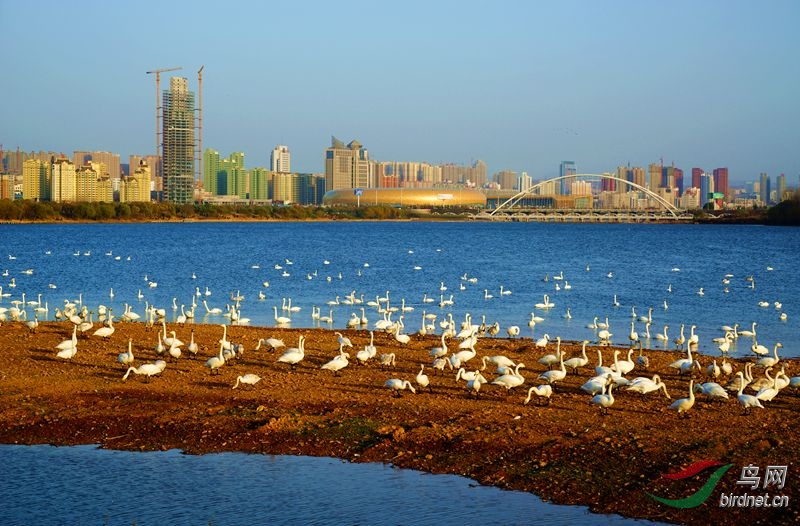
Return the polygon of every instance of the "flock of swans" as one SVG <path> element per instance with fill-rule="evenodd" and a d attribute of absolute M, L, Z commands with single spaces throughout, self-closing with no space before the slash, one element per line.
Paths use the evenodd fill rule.
<path fill-rule="evenodd" d="M 800 387 L 800 377 L 790 378 L 786 371 L 787 364 L 779 355 L 780 343 L 776 343 L 770 353 L 756 344 L 757 325 L 753 324 L 751 331 L 753 360 L 747 362 L 743 370 L 736 371 L 724 352 L 705 367 L 701 366 L 700 357 L 696 352 L 699 336 L 692 325 L 688 338 L 683 334 L 674 340 L 675 350 L 686 355 L 669 364 L 670 371 L 652 371 L 641 339 L 631 339 L 631 347 L 625 351 L 613 348 L 611 362 L 604 365 L 603 352 L 610 349 L 601 334 L 609 322 L 598 322 L 596 317 L 589 327 L 598 334 L 594 344 L 598 364 L 592 368 L 587 350 L 591 340 L 583 340 L 580 354 L 567 358 L 560 335 L 553 342 L 548 336 L 532 346 L 541 356 L 530 356 L 543 370 L 524 376 L 525 364 L 503 355 L 479 356 L 477 348 L 485 338 L 493 338 L 489 331 L 496 324 L 476 323 L 467 315 L 457 328 L 451 328 L 451 316 L 439 337 L 439 345 L 430 348 L 428 355 L 433 378 L 425 374 L 426 363 L 416 363 L 419 370 L 412 380 L 394 377 L 386 380 L 384 386 L 397 396 L 406 389 L 416 394 L 418 388 L 432 394 L 443 388 L 462 387 L 468 397 L 479 398 L 487 384 L 506 398 L 511 391 L 526 390 L 525 405 L 534 397 L 547 404 L 562 392 L 561 387 L 569 374 L 580 375 L 583 369 L 593 372 L 580 387 L 590 403 L 597 406 L 602 416 L 616 403 L 614 389 L 637 393 L 642 396 L 662 392 L 665 398 L 672 399 L 662 378 L 665 373 L 688 381 L 687 396 L 672 402 L 669 408 L 684 416 L 694 407 L 697 394 L 713 401 L 724 401 L 735 395 L 744 412 L 764 408 L 786 387 Z M 398 360 L 414 360 L 403 350 L 413 337 L 402 333 L 403 325 L 396 323 L 369 330 L 370 342 L 357 352 L 349 337 L 340 332 L 334 332 L 339 351 L 318 367 L 337 376 L 353 363 L 357 366 L 369 366 L 373 360 L 380 369 L 396 369 Z M 153 348 L 156 360 L 136 366 L 132 339 L 128 339 L 126 351 L 118 354 L 117 361 L 125 367 L 124 380 L 132 373 L 143 376 L 148 381 L 166 370 L 168 360 L 177 361 L 182 357 L 182 346 L 193 356 L 197 354 L 198 346 L 192 329 L 188 345 L 179 340 L 175 330 L 168 330 L 166 320 L 161 316 L 158 320 L 157 343 Z M 242 359 L 245 345 L 229 341 L 227 334 L 228 325 L 220 324 L 222 334 L 217 343 L 219 351 L 204 362 L 211 375 L 219 375 L 225 366 Z M 71 360 L 78 349 L 78 330 L 84 319 L 76 305 L 64 308 L 67 314 L 64 323 L 72 324 L 71 337 L 55 346 L 58 359 Z M 305 359 L 305 336 L 301 334 L 295 347 L 285 348 L 276 360 L 276 364 L 285 364 L 287 373 L 302 365 Z M 107 323 L 91 333 L 90 338 L 107 339 L 114 335 L 113 310 L 106 309 L 101 317 Z M 286 346 L 281 339 L 261 337 L 254 349 L 280 350 Z M 233 390 L 242 385 L 255 386 L 262 378 L 257 373 L 237 375 Z M 375 343 L 375 330 L 387 333 L 388 351 L 380 354 Z M 732 337 L 749 337 L 735 326 L 727 329 L 719 345 L 730 341 Z M 453 371 L 454 380 L 445 379 L 446 370 Z M 356 362 L 351 362 L 351 349 L 355 353 Z M 526 389 L 521 386 L 532 381 Z M 415 333 L 414 338 L 425 337 Z M 632 377 L 636 373 L 649 373 Z"/>
<path fill-rule="evenodd" d="M 397 301 L 388 290 L 372 299 L 354 289 L 326 301 L 327 316 L 319 305 L 311 305 L 311 318 L 320 326 L 336 327 L 334 317 L 343 308 L 351 311 L 344 325 L 349 330 L 370 330 L 370 344 L 354 352 L 355 362 L 350 362 L 352 343 L 340 333 L 336 333 L 340 351 L 319 367 L 340 376 L 350 364 L 367 365 L 373 360 L 383 367 L 394 367 L 404 346 L 413 339 L 440 332 L 440 344 L 430 350 L 430 363 L 417 363 L 420 370 L 415 379 L 417 386 L 432 392 L 436 382 L 423 372 L 427 365 L 435 375 L 454 370 L 456 383 L 464 381 L 467 394 L 478 399 L 483 384 L 498 386 L 509 392 L 525 384 L 524 365 L 503 357 L 483 357 L 483 367 L 472 369 L 468 362 L 477 358 L 480 339 L 497 336 L 501 329 L 499 321 L 488 322 L 483 314 L 478 324 L 468 312 L 459 327 L 452 314 L 458 295 L 477 285 L 478 278 L 463 273 L 456 287 L 441 281 L 431 294 L 424 293 L 419 303 L 402 297 Z M 696 352 L 702 339 L 696 323 L 681 323 L 670 339 L 668 323 L 651 335 L 650 325 L 658 322 L 658 310 L 651 306 L 637 312 L 632 304 L 627 328 L 613 327 L 607 314 L 597 314 L 586 328 L 591 331 L 579 356 L 566 357 L 560 350 L 561 337 L 551 338 L 549 334 L 533 337 L 538 325 L 546 325 L 559 300 L 558 293 L 574 288 L 562 271 L 542 279 L 553 290 L 533 304 L 527 324 L 536 350 L 545 353 L 534 360 L 548 369 L 537 373 L 535 385 L 528 388 L 527 404 L 533 395 L 547 401 L 558 394 L 558 386 L 568 375 L 590 366 L 586 351 L 588 342 L 597 346 L 598 364 L 593 375 L 581 387 L 604 414 L 615 403 L 614 388 L 646 394 L 662 391 L 669 398 L 666 386 L 658 375 L 627 378 L 634 370 L 649 371 L 644 345 L 654 339 L 657 346 L 685 351 L 688 356 L 674 363 L 675 374 L 690 378 L 704 373 Z M 779 354 L 780 342 L 766 346 L 755 321 L 722 326 L 720 335 L 710 339 L 719 351 L 721 364 L 715 359 L 707 366 L 707 383 L 688 381 L 688 395 L 669 406 L 683 416 L 693 407 L 696 392 L 711 399 L 724 399 L 723 394 L 734 393 L 747 411 L 775 398 L 783 387 L 795 386 L 800 380 L 789 377 Z M 125 304 L 122 314 L 115 318 L 112 307 L 100 305 L 90 310 L 80 297 L 54 309 L 53 319 L 72 324 L 72 336 L 56 346 L 58 359 L 72 360 L 78 352 L 78 334 L 107 339 L 114 335 L 115 322 L 143 322 L 150 327 L 162 325 L 154 347 L 156 362 L 135 367 L 131 343 L 117 358 L 127 369 L 124 378 L 133 373 L 150 378 L 164 372 L 167 360 L 178 360 L 183 354 L 198 355 L 198 345 L 192 332 L 188 346 L 178 340 L 174 331 L 167 333 L 166 319 L 169 308 L 159 308 L 145 300 L 143 317 L 134 311 L 134 301 Z M 174 296 L 171 307 L 174 323 L 182 327 L 194 320 L 196 308 L 201 304 L 210 320 L 226 317 L 218 352 L 205 362 L 211 374 L 218 374 L 224 365 L 241 357 L 244 348 L 227 340 L 226 326 L 250 322 L 242 314 L 243 294 L 232 292 L 226 310 L 208 305 L 213 293 L 208 286 L 196 286 L 193 294 L 180 306 Z M 0 306 L 0 321 L 22 322 L 34 333 L 40 320 L 49 318 L 50 305 L 39 292 L 35 301 L 22 292 L 20 300 L 9 300 L 10 307 Z M 753 376 L 751 367 L 733 374 L 726 356 L 734 352 L 742 339 L 747 339 L 756 369 L 764 371 L 764 377 Z M 292 327 L 292 316 L 304 309 L 290 297 L 283 297 L 280 305 L 270 305 L 276 327 Z M 305 359 L 304 338 L 300 336 L 297 346 L 286 349 L 276 361 L 295 369 Z M 373 330 L 388 333 L 399 351 L 379 354 L 375 346 Z M 602 365 L 602 349 L 619 344 L 620 338 L 632 347 L 622 359 L 618 350 L 613 353 L 613 365 Z M 514 294 L 502 284 L 496 289 L 482 288 L 484 301 L 496 301 Z M 781 301 L 762 299 L 757 304 L 759 309 L 774 309 L 784 322 L 788 317 Z M 397 395 L 405 389 L 414 391 L 411 381 L 392 377 L 384 385 Z M 282 278 L 290 278 L 293 261 L 286 259 L 272 266 Z M 272 351 L 285 346 L 281 340 L 261 339 L 255 350 L 266 344 Z M 497 376 L 489 381 L 480 371 L 486 370 L 488 358 L 497 368 Z M 724 294 L 729 294 L 735 277 L 727 273 L 721 281 Z M 254 385 L 260 380 L 255 374 L 238 377 L 237 384 Z M 512 339 L 522 336 L 520 326 L 509 324 L 504 332 Z M 420 321 L 419 331 L 407 330 L 406 319 L 413 316 Z M 143 280 L 149 290 L 158 287 L 158 282 L 146 274 Z M 622 306 L 616 293 L 608 307 L 617 312 Z M 8 289 L 15 290 L 18 282 L 5 271 Z M 343 281 L 342 273 L 330 272 L 325 281 Z M 560 303 L 566 320 L 573 316 L 569 305 Z M 751 403 L 744 390 L 759 385 Z M 755 290 L 755 277 L 746 277 L 747 288 Z M 13 297 L 0 286 L 0 301 Z M 110 287 L 108 297 L 112 301 L 121 295 Z M 696 296 L 705 297 L 710 287 L 700 287 Z M 308 280 L 317 279 L 317 270 L 305 274 Z M 31 276 L 36 270 L 28 267 L 20 275 Z M 140 288 L 135 301 L 141 302 L 146 297 Z M 263 290 L 258 295 L 259 301 L 268 300 Z M 616 279 L 614 272 L 607 272 L 606 279 Z M 673 290 L 671 282 L 665 290 L 668 296 Z M 263 289 L 269 289 L 269 281 L 262 281 Z M 670 307 L 664 298 L 663 312 Z M 631 356 L 639 346 L 637 360 Z M 378 319 L 370 322 L 373 310 Z M 556 352 L 549 352 L 555 340 Z M 725 377 L 727 385 L 716 383 Z M 249 268 L 261 269 L 256 263 Z"/>

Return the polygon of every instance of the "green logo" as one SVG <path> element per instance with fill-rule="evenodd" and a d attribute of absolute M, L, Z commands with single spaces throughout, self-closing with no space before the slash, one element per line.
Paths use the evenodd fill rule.
<path fill-rule="evenodd" d="M 719 466 L 709 478 L 707 482 L 695 493 L 687 497 L 680 499 L 670 499 L 644 492 L 649 496 L 657 501 L 669 506 L 677 508 L 693 508 L 698 506 L 705 502 L 710 496 L 721 478 L 733 464 L 723 465 L 719 462 L 711 460 L 703 460 L 695 463 L 678 473 L 672 473 L 662 474 L 663 477 L 673 480 L 679 480 L 691 477 L 711 467 Z"/>

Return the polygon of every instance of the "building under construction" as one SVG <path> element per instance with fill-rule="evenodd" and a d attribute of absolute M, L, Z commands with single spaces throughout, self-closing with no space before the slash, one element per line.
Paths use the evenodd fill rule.
<path fill-rule="evenodd" d="M 194 187 L 196 147 L 195 138 L 195 94 L 188 90 L 188 80 L 183 77 L 171 77 L 169 90 L 164 90 L 162 102 L 163 113 L 162 124 L 163 200 L 174 203 L 194 203 Z"/>

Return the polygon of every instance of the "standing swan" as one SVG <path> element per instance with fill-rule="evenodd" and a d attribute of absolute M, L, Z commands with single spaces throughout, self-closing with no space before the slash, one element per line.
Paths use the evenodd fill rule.
<path fill-rule="evenodd" d="M 753 407 L 763 408 L 758 398 L 752 395 L 743 394 L 743 391 L 746 384 L 743 378 L 743 372 L 740 371 L 735 374 L 740 380 L 737 398 L 743 409 L 743 414 L 748 414 Z"/>
<path fill-rule="evenodd" d="M 117 362 L 121 363 L 126 366 L 130 366 L 134 361 L 134 356 L 132 350 L 132 338 L 129 338 L 128 347 L 127 352 L 118 354 Z"/>
<path fill-rule="evenodd" d="M 690 379 L 689 386 L 689 394 L 688 398 L 682 398 L 677 400 L 670 405 L 670 408 L 677 410 L 679 416 L 684 413 L 684 416 L 688 416 L 688 412 L 693 406 L 695 402 L 695 397 L 693 387 L 693 380 Z"/>
<path fill-rule="evenodd" d="M 605 382 L 602 393 L 594 395 L 590 401 L 593 404 L 599 406 L 601 415 L 606 415 L 610 406 L 614 404 L 615 400 L 612 393 L 614 383 L 611 375 L 608 375 Z M 608 393 L 605 392 L 605 385 L 608 389 Z"/>
<path fill-rule="evenodd" d="M 430 393 L 432 391 L 432 387 L 431 387 L 429 378 L 424 372 L 424 364 L 420 364 L 420 371 L 416 374 L 415 380 L 419 386 L 423 389 L 427 387 Z"/>
<path fill-rule="evenodd" d="M 108 327 L 102 327 L 96 330 L 93 334 L 95 336 L 99 336 L 107 340 L 115 331 L 113 324 L 113 316 L 109 316 L 108 323 Z"/>
<path fill-rule="evenodd" d="M 298 348 L 290 348 L 282 354 L 282 356 L 278 358 L 277 362 L 288 363 L 293 371 L 296 368 L 297 364 L 301 362 L 304 358 L 304 340 L 306 339 L 302 335 L 299 337 Z"/>
<path fill-rule="evenodd" d="M 205 366 L 209 368 L 212 375 L 216 369 L 218 374 L 220 372 L 217 370 L 225 364 L 225 360 L 223 354 L 223 347 L 221 343 L 220 345 L 219 356 L 213 356 L 206 361 Z"/>

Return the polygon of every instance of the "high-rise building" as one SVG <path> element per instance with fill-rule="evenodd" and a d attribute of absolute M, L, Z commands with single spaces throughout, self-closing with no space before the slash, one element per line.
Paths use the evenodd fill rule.
<path fill-rule="evenodd" d="M 346 145 L 334 137 L 332 137 L 331 147 L 326 150 L 325 157 L 325 166 L 326 188 L 332 190 L 351 188 L 366 188 L 371 186 L 369 153 L 356 139 Z"/>
<path fill-rule="evenodd" d="M 192 203 L 194 199 L 195 147 L 195 102 L 194 93 L 188 90 L 188 80 L 183 77 L 171 77 L 169 90 L 164 90 L 162 106 L 163 117 L 162 122 L 163 134 L 162 154 L 163 162 L 163 200 L 175 203 Z"/>
<path fill-rule="evenodd" d="M 265 168 L 261 167 L 257 167 L 250 170 L 250 181 L 249 198 L 255 200 L 267 200 L 269 197 L 269 184 L 271 180 L 272 173 Z"/>
<path fill-rule="evenodd" d="M 139 159 L 137 167 L 131 167 L 131 176 L 123 177 L 120 184 L 119 197 L 120 202 L 149 202 L 151 194 L 151 169 L 143 159 Z"/>
<path fill-rule="evenodd" d="M 50 200 L 54 202 L 75 202 L 77 186 L 76 181 L 76 166 L 68 159 L 64 158 L 54 159 L 52 166 L 50 186 Z"/>
<path fill-rule="evenodd" d="M 321 205 L 326 190 L 325 185 L 325 177 L 317 174 L 297 174 L 300 181 L 300 204 L 307 205 Z"/>
<path fill-rule="evenodd" d="M 693 167 L 691 171 L 691 186 L 695 188 L 700 188 L 701 177 L 704 172 L 702 168 Z M 702 202 L 701 205 L 702 207 Z"/>
<path fill-rule="evenodd" d="M 29 159 L 24 161 L 22 166 L 23 186 L 23 199 L 42 201 L 49 201 L 51 197 L 50 190 L 50 184 L 52 165 L 46 161 L 37 159 Z"/>
<path fill-rule="evenodd" d="M 278 145 L 271 151 L 270 164 L 270 170 L 275 173 L 291 173 L 291 155 L 287 146 L 283 145 Z"/>
<path fill-rule="evenodd" d="M 771 204 L 771 182 L 769 176 L 765 171 L 760 174 L 760 189 L 759 198 L 762 203 L 766 205 Z"/>
<path fill-rule="evenodd" d="M 150 188 L 160 193 L 163 189 L 161 178 L 156 178 L 156 167 L 159 167 L 158 173 L 161 173 L 161 157 L 158 155 L 150 155 L 145 155 L 147 156 L 130 155 L 129 160 L 129 170 L 128 175 L 131 176 L 136 169 L 143 163 L 149 168 L 150 180 Z M 148 195 L 148 201 L 150 200 L 150 196 Z"/>
<path fill-rule="evenodd" d="M 470 166 L 462 166 L 450 163 L 440 165 L 441 171 L 441 177 L 440 182 L 444 184 L 464 184 L 470 187 L 475 187 L 479 188 L 485 185 L 488 181 L 488 169 L 486 164 L 483 160 L 478 160 Z"/>
<path fill-rule="evenodd" d="M 786 191 L 786 179 L 785 174 L 781 173 L 777 178 L 777 194 L 776 198 L 778 202 L 783 201 L 786 197 L 784 195 Z"/>
<path fill-rule="evenodd" d="M 724 194 L 726 201 L 729 197 L 728 178 L 728 167 L 721 167 L 713 170 L 714 188 L 713 192 Z"/>
<path fill-rule="evenodd" d="M 13 200 L 15 199 L 15 193 L 14 189 L 16 177 L 14 174 L 6 173 L 0 173 L 0 200 L 4 199 Z"/>
<path fill-rule="evenodd" d="M 659 188 L 661 187 L 662 179 L 662 165 L 657 163 L 651 163 L 648 167 L 648 174 L 649 176 L 647 188 L 651 191 L 657 193 Z"/>
<path fill-rule="evenodd" d="M 86 151 L 75 151 L 73 154 L 73 162 L 77 167 L 81 167 L 85 165 L 89 162 L 102 163 L 106 170 L 97 175 L 102 177 L 106 175 L 114 180 L 119 179 L 121 174 L 120 155 L 114 153 L 103 151 L 96 151 L 92 152 Z"/>
<path fill-rule="evenodd" d="M 674 186 L 677 190 L 678 197 L 682 196 L 684 189 L 683 170 L 679 168 L 673 168 L 673 174 Z"/>
<path fill-rule="evenodd" d="M 219 177 L 221 170 L 221 160 L 219 152 L 207 147 L 203 153 L 203 190 L 214 195 L 221 195 L 219 191 Z"/>
<path fill-rule="evenodd" d="M 501 189 L 517 189 L 515 185 L 517 184 L 517 176 L 516 172 L 508 170 L 503 170 L 494 174 L 494 179 Z"/>
<path fill-rule="evenodd" d="M 570 182 L 570 195 L 581 196 L 592 195 L 592 186 L 591 182 L 587 181 L 576 181 L 578 180 Z"/>
<path fill-rule="evenodd" d="M 526 171 L 522 171 L 517 181 L 517 188 L 520 192 L 527 191 L 531 188 L 532 184 L 532 179 Z"/>
<path fill-rule="evenodd" d="M 238 163 L 226 170 L 227 172 L 228 195 L 234 195 L 242 199 L 246 199 L 249 194 L 249 171 Z"/>
<path fill-rule="evenodd" d="M 629 177 L 632 177 L 631 181 L 635 184 L 640 186 L 646 188 L 646 173 L 644 167 L 634 167 L 629 170 Z"/>
<path fill-rule="evenodd" d="M 702 209 L 706 203 L 710 200 L 710 194 L 715 191 L 714 183 L 714 179 L 712 175 L 706 173 L 702 173 L 700 177 L 699 187 L 700 189 L 699 201 L 699 205 Z"/>
<path fill-rule="evenodd" d="M 561 161 L 559 169 L 559 177 L 574 175 L 577 173 L 574 161 Z M 560 195 L 568 195 L 570 186 L 573 181 L 574 183 L 574 178 L 567 178 L 559 180 Z"/>

